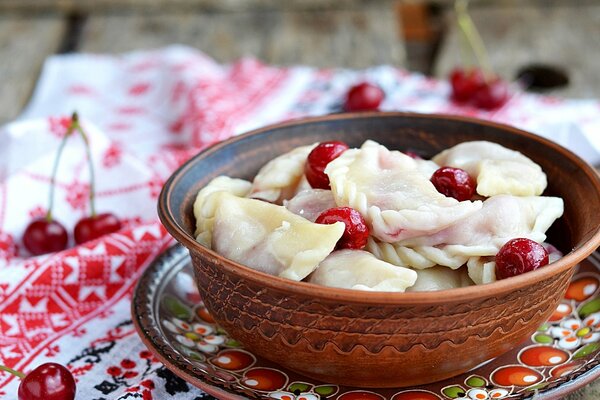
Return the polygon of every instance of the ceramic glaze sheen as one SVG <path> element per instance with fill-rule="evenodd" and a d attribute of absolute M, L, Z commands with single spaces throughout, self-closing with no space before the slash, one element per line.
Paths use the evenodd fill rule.
<path fill-rule="evenodd" d="M 484 361 L 502 354 L 530 336 L 551 314 L 567 288 L 574 266 L 600 245 L 600 180 L 593 169 L 572 153 L 554 143 L 529 133 L 503 125 L 460 117 L 395 113 L 366 113 L 327 116 L 266 127 L 216 145 L 195 157 L 175 172 L 164 187 L 159 200 L 159 215 L 164 225 L 175 238 L 190 250 L 199 291 L 208 309 L 220 325 L 252 352 L 297 372 L 322 381 L 362 387 L 404 387 L 441 380 L 464 372 Z M 549 231 L 550 241 L 567 253 L 561 260 L 533 272 L 486 285 L 432 292 L 391 293 L 365 292 L 322 287 L 302 282 L 295 282 L 261 273 L 227 259 L 197 243 L 193 236 L 194 222 L 192 208 L 196 193 L 213 178 L 222 174 L 251 180 L 261 166 L 273 158 L 298 146 L 326 140 L 341 140 L 355 148 L 367 139 L 372 139 L 391 149 L 414 152 L 427 158 L 463 141 L 488 140 L 521 152 L 543 167 L 550 185 L 544 194 L 563 197 L 565 204 L 565 214 Z"/>

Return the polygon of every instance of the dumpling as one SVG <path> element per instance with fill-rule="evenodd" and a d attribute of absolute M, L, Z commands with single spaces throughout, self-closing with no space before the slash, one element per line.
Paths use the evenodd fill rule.
<path fill-rule="evenodd" d="M 457 269 L 466 263 L 470 257 L 454 253 L 445 248 L 439 248 L 432 246 L 415 246 L 414 248 L 403 246 L 399 243 L 390 243 L 382 242 L 370 236 L 366 246 L 366 250 L 373 254 L 378 258 L 392 264 L 399 266 L 408 266 L 419 270 L 433 267 L 437 265 L 442 265 L 453 269 Z"/>
<path fill-rule="evenodd" d="M 434 173 L 436 170 L 440 168 L 440 166 L 431 160 L 419 159 L 415 159 L 415 162 L 417 166 L 417 168 L 427 179 L 431 179 L 431 177 Z"/>
<path fill-rule="evenodd" d="M 211 244 L 211 234 L 215 211 L 218 204 L 214 200 L 213 194 L 217 192 L 225 192 L 230 193 L 236 196 L 244 197 L 250 192 L 251 184 L 250 182 L 240 179 L 231 178 L 227 176 L 220 176 L 213 179 L 211 182 L 198 192 L 194 203 L 193 210 L 196 221 L 196 240 L 205 246 L 210 248 Z"/>
<path fill-rule="evenodd" d="M 433 174 L 436 170 L 440 168 L 440 165 L 431 160 L 424 159 L 418 156 L 414 157 L 410 157 L 414 160 L 417 170 L 421 173 L 429 180 Z M 380 144 L 372 140 L 368 140 L 363 143 L 361 148 L 376 147 L 380 146 Z M 402 152 L 402 154 L 407 155 L 406 153 Z"/>
<path fill-rule="evenodd" d="M 288 201 L 284 201 L 284 206 L 289 210 L 295 214 L 304 217 L 313 223 L 321 213 L 328 209 L 337 207 L 332 193 L 330 190 L 316 189 L 307 190 L 301 191 Z"/>
<path fill-rule="evenodd" d="M 255 177 L 252 186 L 249 197 L 260 199 L 279 204 L 285 199 L 289 199 L 294 195 L 304 173 L 304 165 L 309 154 L 317 144 L 298 147 L 287 153 L 273 159 L 263 166 Z"/>
<path fill-rule="evenodd" d="M 417 273 L 413 270 L 392 265 L 376 258 L 369 252 L 358 250 L 350 250 L 346 249 L 333 252 L 327 257 L 309 277 L 309 282 L 325 286 L 359 290 L 393 292 L 404 292 L 406 288 L 413 285 L 417 279 Z"/>
<path fill-rule="evenodd" d="M 459 201 L 445 196 L 437 191 L 427 176 L 420 171 L 415 160 L 397 151 L 392 151 L 372 141 L 368 141 L 359 149 L 350 149 L 327 165 L 325 172 L 330 179 L 331 188 L 338 206 L 349 206 L 360 212 L 370 224 L 371 232 L 379 240 L 392 243 L 408 238 L 435 233 L 472 214 L 483 207 L 481 201 Z"/>
<path fill-rule="evenodd" d="M 504 147 L 496 143 L 485 141 L 472 141 L 459 144 L 436 155 L 433 159 L 437 164 L 444 166 L 450 166 L 466 170 L 477 182 L 477 193 L 486 197 L 502 194 L 511 194 L 517 196 L 536 196 L 541 194 L 547 186 L 547 178 L 540 166 L 521 153 Z"/>
<path fill-rule="evenodd" d="M 345 225 L 341 221 L 331 225 L 316 224 L 294 214 L 283 207 L 259 200 L 236 197 L 225 192 L 215 194 L 217 206 L 215 214 L 212 235 L 212 248 L 220 254 L 232 260 L 239 262 L 256 270 L 296 281 L 300 281 L 310 274 L 333 250 L 344 231 Z"/>
<path fill-rule="evenodd" d="M 467 263 L 467 268 L 468 274 L 471 279 L 475 284 L 479 285 L 484 284 L 491 283 L 496 281 L 496 263 L 494 257 L 471 257 Z"/>
<path fill-rule="evenodd" d="M 308 181 L 305 174 L 300 179 L 299 183 L 298 184 L 295 189 L 294 195 L 306 190 L 312 190 L 312 187 Z"/>
<path fill-rule="evenodd" d="M 563 200 L 555 197 L 519 197 L 507 195 L 498 195 L 486 200 L 482 209 L 469 217 L 435 234 L 407 239 L 387 246 L 370 240 L 366 248 L 378 257 L 390 263 L 417 268 L 427 268 L 429 264 L 457 268 L 473 257 L 495 256 L 501 247 L 508 241 L 517 237 L 525 237 L 540 243 L 546 239 L 545 233 L 555 220 L 563 214 Z M 477 283 L 476 279 L 470 274 L 472 279 Z"/>
<path fill-rule="evenodd" d="M 473 284 L 467 273 L 466 268 L 461 268 L 458 270 L 452 270 L 444 267 L 436 266 L 434 267 L 417 271 L 417 279 L 414 285 L 408 288 L 406 292 L 413 291 L 431 291 L 451 289 L 469 286 Z"/>
<path fill-rule="evenodd" d="M 545 233 L 555 220 L 562 216 L 564 207 L 562 198 L 541 196 L 519 197 L 508 195 L 499 195 L 490 198 L 485 201 L 482 209 L 469 217 L 433 235 L 412 238 L 401 242 L 400 245 L 412 247 L 417 246 L 426 246 L 453 245 L 466 247 L 462 250 L 468 256 L 496 255 L 497 250 L 509 240 L 518 237 L 528 238 L 539 243 L 544 242 L 546 238 Z M 489 247 L 494 249 L 492 254 L 486 254 Z"/>

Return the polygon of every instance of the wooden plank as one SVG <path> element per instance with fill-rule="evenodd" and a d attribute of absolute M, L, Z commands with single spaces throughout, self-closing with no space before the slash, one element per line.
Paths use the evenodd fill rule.
<path fill-rule="evenodd" d="M 275 11 L 192 13 L 94 15 L 90 17 L 82 35 L 81 50 L 92 52 L 122 52 L 137 49 L 147 49 L 178 43 L 194 46 L 222 62 L 227 62 L 245 55 L 253 55 L 266 62 L 285 65 L 298 64 L 360 68 L 376 64 L 388 63 L 399 66 L 403 65 L 404 51 L 392 3 L 383 3 L 387 5 L 362 10 L 316 11 Z"/>
<path fill-rule="evenodd" d="M 0 11 L 54 11 L 59 10 L 65 12 L 103 12 L 111 10 L 122 12 L 124 10 L 141 10 L 145 11 L 154 10 L 169 10 L 186 9 L 190 10 L 255 11 L 268 9 L 287 10 L 314 10 L 352 8 L 389 3 L 396 0 L 260 0 L 1 0 L 0 5 Z"/>
<path fill-rule="evenodd" d="M 0 11 L 16 11 L 39 12 L 57 11 L 82 13 L 131 10 L 170 10 L 183 9 L 206 10 L 237 11 L 243 10 L 254 11 L 261 9 L 298 10 L 313 10 L 351 8 L 375 5 L 384 2 L 390 2 L 395 0 L 261 0 L 1 0 L 0 5 Z M 489 5 L 494 6 L 502 5 L 513 6 L 529 6 L 533 4 L 543 6 L 572 4 L 574 0 L 469 0 L 472 4 L 484 7 Z M 406 3 L 421 3 L 434 4 L 450 8 L 455 0 L 396 0 Z M 595 4 L 599 0 L 576 0 L 578 4 Z"/>
<path fill-rule="evenodd" d="M 58 49 L 66 27 L 64 19 L 59 16 L 43 16 L 33 17 L 2 15 L 0 19 L 0 68 L 0 76 L 2 80 L 2 90 L 0 94 L 0 123 L 6 122 L 16 117 L 29 99 L 45 57 L 53 53 Z"/>
<path fill-rule="evenodd" d="M 519 68 L 532 62 L 541 62 L 558 66 L 567 71 L 571 82 L 567 88 L 552 93 L 568 97 L 600 97 L 600 74 L 598 74 L 598 55 L 600 51 L 600 4 L 596 5 L 555 7 L 471 7 L 470 13 L 487 47 L 493 67 L 502 77 L 513 80 Z M 435 68 L 435 74 L 440 77 L 446 77 L 451 69 L 461 63 L 460 36 L 453 17 L 453 13 L 448 12 L 449 31 L 441 49 Z"/>

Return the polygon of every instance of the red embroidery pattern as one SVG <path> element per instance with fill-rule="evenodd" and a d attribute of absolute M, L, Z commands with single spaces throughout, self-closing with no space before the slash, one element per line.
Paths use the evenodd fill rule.
<path fill-rule="evenodd" d="M 159 224 L 143 225 L 125 232 L 113 234 L 101 240 L 93 241 L 42 260 L 35 259 L 27 262 L 31 272 L 17 289 L 0 297 L 0 363 L 11 367 L 22 368 L 27 365 L 30 357 L 44 349 L 57 352 L 61 349 L 50 343 L 68 332 L 73 332 L 76 336 L 86 334 L 75 330 L 76 325 L 97 315 L 128 293 L 142 269 L 146 265 L 168 245 L 171 239 Z M 7 376 L 0 376 L 0 388 L 7 380 Z"/>

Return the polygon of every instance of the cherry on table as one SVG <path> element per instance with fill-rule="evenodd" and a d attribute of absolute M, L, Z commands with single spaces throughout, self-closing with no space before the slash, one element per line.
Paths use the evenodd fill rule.
<path fill-rule="evenodd" d="M 50 362 L 42 364 L 30 372 L 26 375 L 18 371 L 0 365 L 0 369 L 21 378 L 21 381 L 18 388 L 18 400 L 74 400 L 76 392 L 76 385 L 72 374 L 67 368 L 59 364 Z"/>
<path fill-rule="evenodd" d="M 452 98 L 458 102 L 467 102 L 473 100 L 477 92 L 485 83 L 485 77 L 482 71 L 476 68 L 465 70 L 461 68 L 456 68 L 451 73 L 450 80 L 452 91 Z"/>
<path fill-rule="evenodd" d="M 68 232 L 62 224 L 55 220 L 44 218 L 39 218 L 32 221 L 26 228 L 23 237 L 23 243 L 26 249 L 33 255 L 38 255 L 60 251 L 66 249 L 68 242 Z"/>
<path fill-rule="evenodd" d="M 103 213 L 83 218 L 79 220 L 74 229 L 74 234 L 75 242 L 79 244 L 96 239 L 104 235 L 112 233 L 121 229 L 122 225 L 121 221 L 113 213 Z"/>
<path fill-rule="evenodd" d="M 323 142 L 318 145 L 309 153 L 305 166 L 305 174 L 308 181 L 312 188 L 325 189 L 330 189 L 329 177 L 323 172 L 330 162 L 341 155 L 345 151 L 350 147 L 346 143 L 339 141 L 329 141 L 327 142 Z"/>
<path fill-rule="evenodd" d="M 488 82 L 478 89 L 473 98 L 474 104 L 479 108 L 488 110 L 492 110 L 501 107 L 508 101 L 509 95 L 509 88 L 507 83 L 499 78 L 496 77 Z"/>
<path fill-rule="evenodd" d="M 315 222 L 321 224 L 333 224 L 336 222 L 343 222 L 345 225 L 344 233 L 338 242 L 336 248 L 341 249 L 361 249 L 366 246 L 369 235 L 369 229 L 363 216 L 355 209 L 348 207 L 339 207 L 329 209 L 321 213 L 317 218 Z"/>
<path fill-rule="evenodd" d="M 532 240 L 525 238 L 517 238 L 509 241 L 501 248 L 496 256 L 496 275 L 497 279 L 503 279 L 529 272 L 549 264 L 549 257 L 545 248 L 540 244 Z"/>
<path fill-rule="evenodd" d="M 432 174 L 431 181 L 432 183 L 438 191 L 446 196 L 454 198 L 459 201 L 463 201 L 471 199 L 475 192 L 476 185 L 474 181 L 467 172 L 459 168 L 447 167 L 441 167 Z"/>
<path fill-rule="evenodd" d="M 348 92 L 344 106 L 344 111 L 373 111 L 378 109 L 385 96 L 384 91 L 377 85 L 366 82 L 363 82 L 352 87 Z"/>

